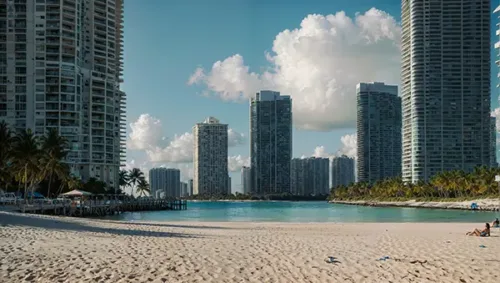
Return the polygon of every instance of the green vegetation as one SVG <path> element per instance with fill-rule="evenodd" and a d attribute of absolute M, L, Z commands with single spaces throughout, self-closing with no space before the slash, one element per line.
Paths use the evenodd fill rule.
<path fill-rule="evenodd" d="M 3 120 L 0 124 L 0 188 L 8 192 L 27 193 L 40 192 L 43 196 L 54 197 L 65 192 L 76 189 L 81 189 L 96 194 L 123 194 L 122 189 L 129 187 L 136 188 L 138 194 L 142 195 L 149 192 L 149 185 L 145 179 L 143 174 L 137 167 L 129 171 L 122 170 L 119 174 L 119 188 L 110 188 L 103 182 L 91 177 L 85 184 L 78 178 L 71 175 L 71 169 L 65 161 L 67 156 L 69 144 L 65 138 L 60 136 L 56 129 L 50 129 L 45 135 L 38 137 L 30 130 L 14 133 Z"/>
<path fill-rule="evenodd" d="M 499 193 L 498 184 L 495 180 L 495 175 L 500 175 L 500 168 L 477 167 L 472 172 L 468 173 L 459 170 L 443 172 L 436 175 L 428 182 L 420 182 L 416 184 L 404 184 L 400 178 L 392 178 L 380 181 L 372 185 L 365 183 L 355 183 L 348 186 L 340 186 L 332 189 L 328 200 L 342 200 L 346 201 L 365 200 L 390 201 L 403 201 L 407 200 L 428 201 L 463 201 L 481 198 L 488 198 L 499 197 Z"/>

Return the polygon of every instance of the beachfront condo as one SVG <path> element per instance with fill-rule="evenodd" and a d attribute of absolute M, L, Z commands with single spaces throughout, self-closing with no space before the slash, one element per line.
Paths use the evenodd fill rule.
<path fill-rule="evenodd" d="M 403 144 L 402 175 L 405 182 L 416 182 L 422 180 L 428 180 L 437 173 L 452 170 L 472 171 L 475 166 L 490 166 L 490 82 L 490 23 L 491 17 L 490 0 L 464 0 L 436 1 L 402 0 L 402 78 Z"/>
<path fill-rule="evenodd" d="M 291 162 L 291 194 L 301 196 L 320 195 L 324 195 L 329 194 L 329 158 L 308 157 L 310 158 L 294 158 Z"/>
<path fill-rule="evenodd" d="M 376 82 L 374 83 L 361 83 L 356 86 L 357 96 L 357 165 L 358 181 L 373 183 L 377 181 L 392 177 L 396 177 L 401 175 L 401 99 L 398 95 L 398 90 L 397 86 L 387 85 L 383 83 Z"/>
<path fill-rule="evenodd" d="M 162 168 L 154 168 L 150 169 L 149 173 L 150 191 L 150 195 L 156 198 L 177 198 L 182 196 L 181 177 L 180 170 L 176 168 Z"/>
<path fill-rule="evenodd" d="M 243 166 L 241 170 L 241 174 L 242 192 L 244 194 L 248 194 L 250 193 L 251 183 L 251 171 L 250 167 Z"/>
<path fill-rule="evenodd" d="M 333 157 L 331 164 L 331 187 L 334 188 L 342 185 L 347 186 L 355 182 L 355 162 L 354 158 L 349 157 L 345 155 L 341 155 L 343 156 Z"/>
<path fill-rule="evenodd" d="M 250 99 L 250 146 L 251 172 L 252 184 L 251 193 L 257 195 L 291 193 L 290 180 L 290 170 L 292 154 L 292 101 L 290 97 L 282 95 L 278 92 L 263 90 Z"/>
<path fill-rule="evenodd" d="M 219 120 L 213 117 L 208 117 L 204 122 L 198 123 L 193 127 L 194 143 L 194 162 L 193 194 L 207 196 L 226 195 L 230 192 L 228 170 L 228 124 L 220 124 Z"/>
<path fill-rule="evenodd" d="M 93 178 L 106 182 L 109 187 L 118 187 L 118 176 L 120 164 L 125 161 L 125 94 L 121 89 L 123 66 L 123 0 L 94 1 L 86 0 L 56 1 L 52 0 L 42 1 L 5 1 L 0 1 L 0 120 L 5 121 L 17 130 L 31 129 L 38 135 L 42 135 L 49 129 L 54 128 L 69 141 L 69 153 L 65 161 L 70 165 L 72 174 L 81 177 L 83 181 Z"/>

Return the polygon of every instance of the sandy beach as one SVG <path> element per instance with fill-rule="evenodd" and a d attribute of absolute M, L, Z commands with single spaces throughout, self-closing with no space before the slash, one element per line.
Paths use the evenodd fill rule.
<path fill-rule="evenodd" d="M 0 212 L 0 282 L 500 282 L 500 228 L 492 229 L 492 237 L 484 238 L 464 236 L 466 231 L 482 227 L 481 223 L 469 224 L 427 224 L 423 223 L 409 224 L 272 223 L 230 222 L 225 223 L 135 222 L 126 223 L 111 221 L 26 215 Z M 324 262 L 328 256 L 335 256 L 338 262 L 332 263 Z M 376 260 L 387 255 L 387 260 Z"/>

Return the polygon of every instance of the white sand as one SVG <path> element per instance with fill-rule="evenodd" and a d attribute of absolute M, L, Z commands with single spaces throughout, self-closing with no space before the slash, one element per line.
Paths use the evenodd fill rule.
<path fill-rule="evenodd" d="M 467 230 L 481 228 L 481 224 L 345 224 L 323 223 L 308 224 L 268 223 L 127 223 L 83 219 L 28 216 L 0 212 L 0 282 L 208 282 L 429 282 L 500 282 L 500 229 L 494 229 L 491 238 L 468 237 L 464 235 Z M 340 263 L 326 263 L 325 258 L 331 255 L 337 257 Z M 387 261 L 376 261 L 383 256 L 390 256 Z"/>
<path fill-rule="evenodd" d="M 476 200 L 468 201 L 446 202 L 418 202 L 414 200 L 404 201 L 374 201 L 370 200 L 364 201 L 346 201 L 334 200 L 329 202 L 333 203 L 355 205 L 377 206 L 384 207 L 388 206 L 403 207 L 426 208 L 454 209 L 470 210 L 472 203 L 476 203 L 479 207 L 479 210 L 496 211 L 500 211 L 500 199 L 480 199 Z"/>

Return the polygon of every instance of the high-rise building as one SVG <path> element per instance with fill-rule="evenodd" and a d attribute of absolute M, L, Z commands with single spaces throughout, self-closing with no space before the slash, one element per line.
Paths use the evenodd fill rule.
<path fill-rule="evenodd" d="M 294 158 L 291 162 L 291 193 L 295 195 L 305 196 L 314 195 L 325 195 L 329 193 L 329 158 L 321 158 L 311 157 L 309 158 Z"/>
<path fill-rule="evenodd" d="M 491 133 L 490 144 L 490 168 L 494 168 L 498 167 L 496 151 L 497 136 L 496 123 L 496 117 L 491 117 L 491 128 L 490 135 Z"/>
<path fill-rule="evenodd" d="M 188 192 L 191 197 L 193 194 L 193 179 L 189 179 L 188 184 Z"/>
<path fill-rule="evenodd" d="M 232 194 L 232 180 L 230 176 L 228 176 L 228 182 L 227 186 L 228 190 L 228 194 Z"/>
<path fill-rule="evenodd" d="M 391 177 L 401 176 L 401 99 L 398 95 L 397 86 L 386 85 L 383 83 L 361 83 L 357 85 L 357 173 L 359 182 L 374 182 Z"/>
<path fill-rule="evenodd" d="M 344 155 L 337 157 L 333 158 L 331 164 L 331 178 L 332 182 L 331 187 L 333 188 L 337 187 L 341 185 L 346 186 L 351 184 L 355 182 L 355 163 L 354 159 Z"/>
<path fill-rule="evenodd" d="M 250 167 L 243 166 L 241 170 L 241 174 L 242 192 L 244 194 L 249 194 L 251 190 L 251 171 Z"/>
<path fill-rule="evenodd" d="M 69 152 L 65 161 L 70 166 L 72 174 L 85 180 L 93 178 L 106 182 L 108 186 L 118 188 L 118 176 L 120 165 L 124 160 L 125 148 L 125 93 L 120 90 L 123 67 L 123 0 L 96 1 L 92 0 L 81 0 L 61 1 L 57 0 L 37 1 L 9 1 L 0 1 L 0 119 L 5 121 L 17 130 L 31 129 L 36 135 L 43 135 L 49 129 L 54 128 L 69 141 Z"/>
<path fill-rule="evenodd" d="M 477 166 L 489 166 L 490 162 L 490 7 L 490 0 L 465 0 L 435 1 L 403 0 L 402 5 L 402 74 L 403 146 L 402 171 L 403 181 L 412 182 L 429 179 L 437 173 L 450 170 L 461 170 L 470 171 Z"/>
<path fill-rule="evenodd" d="M 202 123 L 198 123 L 193 127 L 194 141 L 194 172 L 193 193 L 206 196 L 217 195 L 228 195 L 228 125 L 220 123 L 216 118 L 209 117 Z"/>
<path fill-rule="evenodd" d="M 261 91 L 251 98 L 250 105 L 250 140 L 251 170 L 252 184 L 251 193 L 256 195 L 289 193 L 291 188 L 290 185 L 290 167 L 292 155 L 292 101 L 290 96 L 282 96 L 279 92 L 271 91 Z"/>
<path fill-rule="evenodd" d="M 188 190 L 188 183 L 184 182 L 179 183 L 181 184 L 180 196 L 183 197 L 185 197 L 189 195 Z"/>
<path fill-rule="evenodd" d="M 149 170 L 150 193 L 154 198 L 177 198 L 181 196 L 181 191 L 180 170 L 173 168 L 153 168 Z"/>

